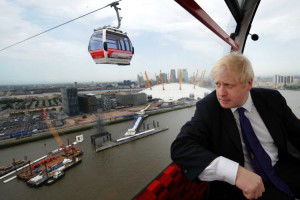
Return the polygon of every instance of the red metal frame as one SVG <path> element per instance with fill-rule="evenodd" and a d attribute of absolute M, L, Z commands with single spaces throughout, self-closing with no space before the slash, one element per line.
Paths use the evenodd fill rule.
<path fill-rule="evenodd" d="M 231 46 L 233 51 L 237 51 L 239 48 L 238 44 L 232 39 L 230 37 L 211 17 L 193 0 L 174 0 L 185 9 L 202 23 L 219 37 Z"/>

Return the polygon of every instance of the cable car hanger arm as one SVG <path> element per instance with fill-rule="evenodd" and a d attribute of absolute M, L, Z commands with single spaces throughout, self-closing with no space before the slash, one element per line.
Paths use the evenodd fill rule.
<path fill-rule="evenodd" d="M 122 16 L 121 18 L 119 15 L 119 14 L 118 10 L 121 10 L 121 8 L 116 7 L 119 5 L 119 1 L 115 1 L 117 2 L 110 3 L 112 4 L 109 6 L 114 7 L 115 10 L 117 15 L 118 21 L 118 26 L 115 28 L 119 29 L 121 25 Z"/>

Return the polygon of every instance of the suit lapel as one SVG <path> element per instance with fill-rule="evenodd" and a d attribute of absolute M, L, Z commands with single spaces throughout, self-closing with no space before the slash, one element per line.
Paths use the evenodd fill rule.
<path fill-rule="evenodd" d="M 233 143 L 233 145 L 237 148 L 238 152 L 238 153 L 243 154 L 242 146 L 241 141 L 240 135 L 232 112 L 230 109 L 222 109 L 222 113 L 223 125 L 223 129 L 226 135 L 227 134 L 228 134 L 230 138 Z"/>
<path fill-rule="evenodd" d="M 259 114 L 267 128 L 274 141 L 278 148 L 279 147 L 281 146 L 281 142 L 279 141 L 283 141 L 282 134 L 280 134 L 280 130 L 281 130 L 278 120 L 277 122 L 275 116 L 272 115 L 272 111 L 271 111 L 263 100 L 255 91 L 251 91 L 251 94 L 252 100 Z"/>

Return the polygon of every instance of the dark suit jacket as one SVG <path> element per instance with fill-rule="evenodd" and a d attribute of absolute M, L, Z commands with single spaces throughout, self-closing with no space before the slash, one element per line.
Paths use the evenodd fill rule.
<path fill-rule="evenodd" d="M 214 91 L 203 99 L 197 103 L 195 113 L 191 120 L 182 127 L 180 133 L 172 144 L 171 149 L 171 156 L 174 162 L 182 168 L 186 176 L 190 179 L 196 179 L 199 175 L 213 160 L 219 156 L 223 156 L 237 162 L 242 166 L 244 165 L 244 160 L 240 136 L 238 130 L 232 111 L 221 107 L 216 97 L 216 92 Z M 287 105 L 285 100 L 279 92 L 274 90 L 253 88 L 250 92 L 254 104 L 271 135 L 278 149 L 279 161 L 286 159 L 288 157 L 287 140 L 289 139 L 294 146 L 299 150 L 300 148 L 300 122 Z M 224 182 L 214 181 L 210 184 L 211 192 L 215 195 L 221 195 L 229 197 L 235 193 L 240 192 L 236 187 Z"/>

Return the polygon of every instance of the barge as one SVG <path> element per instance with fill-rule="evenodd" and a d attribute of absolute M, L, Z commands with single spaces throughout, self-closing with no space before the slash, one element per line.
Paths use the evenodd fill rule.
<path fill-rule="evenodd" d="M 51 152 L 46 156 L 42 159 L 35 163 L 31 163 L 26 167 L 21 170 L 17 173 L 17 178 L 27 183 L 27 185 L 34 187 L 39 187 L 45 183 L 52 184 L 63 176 L 65 171 L 76 165 L 82 161 L 81 154 L 82 156 L 82 151 L 78 149 L 73 145 L 64 146 Z"/>
<path fill-rule="evenodd" d="M 10 165 L 6 166 L 1 166 L 0 164 L 0 177 L 1 177 L 11 172 L 16 170 L 17 169 L 26 165 L 29 164 L 30 161 L 29 161 L 26 159 L 22 160 L 18 160 L 18 161 L 13 160 L 13 161 Z"/>

